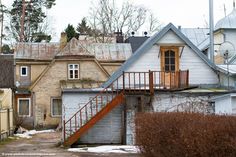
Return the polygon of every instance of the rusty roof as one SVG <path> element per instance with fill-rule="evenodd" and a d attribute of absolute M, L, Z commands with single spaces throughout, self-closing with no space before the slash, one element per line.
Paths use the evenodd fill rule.
<path fill-rule="evenodd" d="M 49 59 L 50 60 L 54 58 L 55 56 L 59 57 L 68 56 L 92 56 L 96 57 L 97 60 L 102 61 L 113 61 L 126 60 L 132 55 L 132 51 L 131 46 L 129 43 L 94 43 L 93 41 L 85 40 L 78 40 L 74 38 L 69 42 L 68 42 L 66 46 L 60 51 L 59 49 L 61 44 L 57 43 L 19 43 L 16 45 L 15 52 L 15 58 L 18 59 L 28 59 L 45 60 Z"/>
<path fill-rule="evenodd" d="M 52 60 L 56 54 L 57 53 L 59 52 L 60 43 L 32 43 L 28 42 L 30 43 L 17 43 L 15 47 L 15 51 L 14 55 L 15 59 L 28 59 L 45 60 Z"/>
<path fill-rule="evenodd" d="M 97 60 L 103 61 L 122 60 L 126 60 L 132 55 L 132 51 L 131 46 L 129 43 L 94 43 L 91 41 L 80 41 L 74 38 L 65 46 L 65 47 L 61 52 L 57 54 L 57 56 L 76 55 L 88 55 L 95 56 Z"/>

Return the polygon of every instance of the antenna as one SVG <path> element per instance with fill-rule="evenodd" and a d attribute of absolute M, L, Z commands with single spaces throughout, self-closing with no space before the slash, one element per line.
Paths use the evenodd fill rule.
<path fill-rule="evenodd" d="M 234 45 L 230 42 L 226 41 L 227 42 L 222 43 L 219 48 L 220 57 L 221 56 L 224 58 L 225 62 L 227 65 L 227 70 L 228 86 L 228 90 L 229 88 L 229 62 L 228 62 L 231 57 L 235 56 L 236 52 L 235 54 L 235 49 Z"/>
<path fill-rule="evenodd" d="M 233 0 L 233 9 L 235 9 L 235 0 Z"/>

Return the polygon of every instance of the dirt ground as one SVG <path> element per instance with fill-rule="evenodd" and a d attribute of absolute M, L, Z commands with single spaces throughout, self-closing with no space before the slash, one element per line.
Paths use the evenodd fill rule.
<path fill-rule="evenodd" d="M 61 157 L 112 157 L 141 157 L 137 154 L 128 154 L 108 153 L 104 153 L 106 154 L 100 153 L 84 153 L 72 152 L 68 152 L 67 149 L 60 146 L 60 137 L 61 133 L 59 132 L 55 132 L 57 133 L 43 133 L 34 135 L 31 139 L 20 138 L 20 139 L 7 142 L 1 145 L 0 146 L 0 156 L 4 156 L 25 157 L 33 157 L 37 156 L 46 157 L 54 157 L 52 156 Z"/>

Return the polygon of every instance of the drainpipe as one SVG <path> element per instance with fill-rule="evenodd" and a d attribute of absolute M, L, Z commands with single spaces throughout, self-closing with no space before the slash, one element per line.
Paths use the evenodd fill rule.
<path fill-rule="evenodd" d="M 213 35 L 214 31 L 213 33 L 214 29 L 214 23 L 213 8 L 213 0 L 209 0 L 209 19 L 210 35 L 210 59 L 212 62 L 213 64 L 214 62 L 214 33 Z"/>

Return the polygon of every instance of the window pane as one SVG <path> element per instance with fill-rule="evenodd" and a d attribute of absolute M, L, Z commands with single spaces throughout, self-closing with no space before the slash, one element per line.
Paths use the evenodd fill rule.
<path fill-rule="evenodd" d="M 175 65 L 171 65 L 171 71 L 175 71 Z"/>
<path fill-rule="evenodd" d="M 169 65 L 166 65 L 165 67 L 165 71 L 169 71 Z"/>
<path fill-rule="evenodd" d="M 169 58 L 169 51 L 165 51 L 165 58 Z"/>
<path fill-rule="evenodd" d="M 75 67 L 73 68 L 78 69 L 78 65 L 77 64 L 73 66 Z"/>
<path fill-rule="evenodd" d="M 175 58 L 171 58 L 170 61 L 171 59 L 171 63 L 169 64 L 175 64 Z"/>
<path fill-rule="evenodd" d="M 57 115 L 61 115 L 62 113 L 62 100 L 60 99 L 53 99 L 52 102 L 52 113 L 54 116 Z"/>
<path fill-rule="evenodd" d="M 73 69 L 73 65 L 71 65 L 73 64 L 69 65 L 69 69 Z"/>
<path fill-rule="evenodd" d="M 29 100 L 19 100 L 19 115 L 29 115 Z"/>
<path fill-rule="evenodd" d="M 69 74 L 70 72 L 69 77 L 72 78 L 73 78 L 73 70 L 70 70 Z"/>
<path fill-rule="evenodd" d="M 169 62 L 169 58 L 165 58 L 165 65 L 167 64 L 171 64 Z"/>
<path fill-rule="evenodd" d="M 23 67 L 21 70 L 21 75 L 26 75 L 27 71 L 26 73 L 26 67 Z"/>
<path fill-rule="evenodd" d="M 75 70 L 75 78 L 78 78 L 78 70 Z"/>
<path fill-rule="evenodd" d="M 170 55 L 172 58 L 175 57 L 175 52 L 174 51 L 170 51 Z"/>

